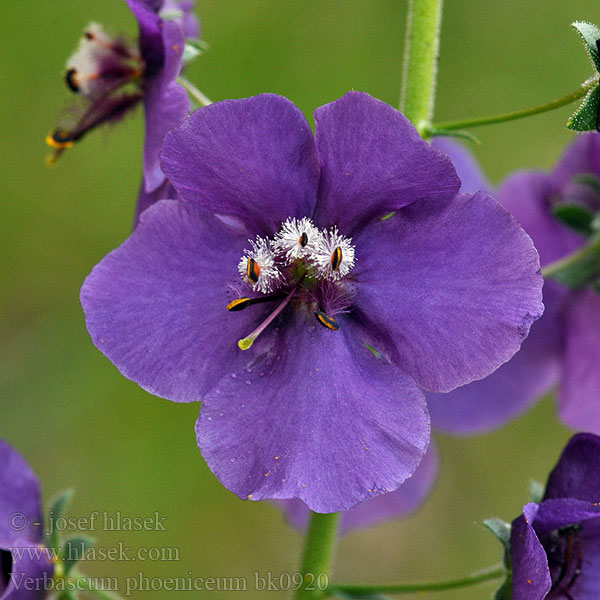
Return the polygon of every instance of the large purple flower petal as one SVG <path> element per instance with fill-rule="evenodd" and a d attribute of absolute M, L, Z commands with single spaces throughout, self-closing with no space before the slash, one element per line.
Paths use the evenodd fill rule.
<path fill-rule="evenodd" d="M 542 312 L 541 293 L 542 281 L 537 253 L 531 241 L 511 215 L 489 196 L 479 193 L 472 196 L 461 194 L 448 203 L 421 201 L 400 210 L 389 220 L 374 222 L 355 238 L 358 261 L 353 274 L 356 278 L 355 316 L 370 324 L 370 329 L 380 336 L 374 343 L 425 388 L 434 391 L 446 391 L 489 374 L 518 350 L 532 323 Z"/>
<path fill-rule="evenodd" d="M 179 24 L 172 21 L 164 21 L 162 25 L 162 35 L 165 52 L 164 66 L 157 75 L 146 79 L 144 99 L 146 130 L 144 148 L 144 172 L 146 191 L 153 192 L 164 183 L 165 177 L 160 166 L 160 150 L 163 139 L 168 131 L 183 122 L 190 109 L 190 103 L 186 90 L 175 81 L 181 69 L 183 52 L 185 43 L 184 34 Z"/>
<path fill-rule="evenodd" d="M 195 111 L 180 127 L 172 131 L 165 137 L 162 154 L 162 168 L 183 199 L 200 205 L 215 213 L 237 217 L 258 232 L 273 234 L 288 217 L 302 217 L 313 214 L 319 175 L 319 168 L 312 131 L 300 110 L 286 98 L 272 94 L 263 94 L 252 98 L 223 101 Z"/>
<path fill-rule="evenodd" d="M 341 519 L 340 530 L 341 534 L 345 534 L 354 529 L 373 526 L 383 521 L 405 517 L 419 508 L 428 496 L 436 480 L 438 471 L 438 457 L 433 438 L 426 453 L 414 474 L 395 491 L 377 496 L 363 502 L 344 512 Z M 279 507 L 283 510 L 291 524 L 300 529 L 305 529 L 308 525 L 310 513 L 306 504 L 298 498 L 276 501 Z"/>
<path fill-rule="evenodd" d="M 374 357 L 356 336 L 349 320 L 341 320 L 341 329 L 335 332 L 316 326 L 301 313 L 285 325 L 271 355 L 251 369 L 226 376 L 206 395 L 197 425 L 198 444 L 209 466 L 224 485 L 244 499 L 285 498 L 300 498 L 315 512 L 331 512 L 345 510 L 366 499 L 393 490 L 414 473 L 426 450 L 429 439 L 429 421 L 423 397 L 412 380 L 392 365 Z"/>
<path fill-rule="evenodd" d="M 565 352 L 564 367 L 559 399 L 561 417 L 564 422 L 576 429 L 600 433 L 600 369 L 597 358 L 600 354 L 600 294 L 591 290 L 581 290 L 572 294 L 565 311 Z"/>
<path fill-rule="evenodd" d="M 488 377 L 461 387 L 446 394 L 426 393 L 433 427 L 455 434 L 478 433 L 497 427 L 525 410 L 558 382 L 561 371 L 562 345 L 562 325 L 560 321 L 565 290 L 551 281 L 544 281 L 544 315 L 532 325 L 530 333 L 517 354 Z"/>
<path fill-rule="evenodd" d="M 463 193 L 473 193 L 481 191 L 492 195 L 492 186 L 483 172 L 479 164 L 470 151 L 461 144 L 447 137 L 438 137 L 431 141 L 432 146 L 446 154 L 451 160 L 454 167 L 460 179 L 461 183 L 460 191 Z"/>
<path fill-rule="evenodd" d="M 265 314 L 262 309 L 232 313 L 226 310 L 227 301 L 233 299 L 235 291 L 232 286 L 239 285 L 238 262 L 247 243 L 247 233 L 226 224 L 194 205 L 165 200 L 146 210 L 132 236 L 96 266 L 82 287 L 81 298 L 90 334 L 97 347 L 109 357 L 122 373 L 150 392 L 175 401 L 197 401 L 224 374 L 245 366 L 254 353 L 243 354 L 237 347 L 237 340 L 251 332 Z"/>
<path fill-rule="evenodd" d="M 363 222 L 376 215 L 383 215 L 424 198 L 434 199 L 439 202 L 451 199 L 458 191 L 460 182 L 449 159 L 423 140 L 407 118 L 389 105 L 362 92 L 348 92 L 345 96 L 315 110 L 317 145 L 322 171 L 315 222 L 322 226 L 337 225 L 342 232 L 349 235 Z"/>
<path fill-rule="evenodd" d="M 20 454 L 4 441 L 0 439 L 0 542 L 5 544 L 20 539 L 27 539 L 33 541 L 40 541 L 43 534 L 40 498 L 40 485 L 37 477 L 30 467 Z"/>
<path fill-rule="evenodd" d="M 48 590 L 52 588 L 52 579 L 54 571 L 54 564 L 48 550 L 34 542 L 19 540 L 6 547 L 0 542 L 0 600 L 38 600 L 48 597 Z M 10 572 L 3 573 L 4 567 L 9 567 L 10 562 Z"/>
<path fill-rule="evenodd" d="M 600 502 L 600 439 L 595 434 L 581 433 L 573 436 L 563 451 L 557 464 L 549 477 L 545 493 L 545 499 L 573 497 L 590 502 Z"/>
<path fill-rule="evenodd" d="M 543 600 L 550 590 L 552 585 L 546 553 L 533 528 L 532 523 L 536 516 L 538 505 L 532 503 L 525 506 L 523 510 L 523 515 L 514 520 L 512 524 L 511 541 L 512 571 L 512 585 L 513 589 L 512 600 Z"/>

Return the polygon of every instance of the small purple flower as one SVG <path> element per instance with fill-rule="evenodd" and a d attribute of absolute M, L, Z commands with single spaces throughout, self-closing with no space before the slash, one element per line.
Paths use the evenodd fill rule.
<path fill-rule="evenodd" d="M 40 499 L 40 484 L 35 474 L 21 456 L 4 441 L 0 439 L 0 600 L 34 600 L 45 597 L 44 587 L 40 582 L 52 580 L 54 565 L 49 554 L 42 544 L 43 540 L 42 517 Z"/>
<path fill-rule="evenodd" d="M 561 419 L 571 427 L 600 433 L 600 371 L 597 360 L 600 349 L 600 294 L 587 287 L 574 290 L 548 279 L 543 283 L 545 314 L 532 328 L 529 336 L 513 359 L 487 378 L 443 395 L 429 394 L 428 399 L 433 426 L 449 432 L 462 433 L 481 431 L 498 426 L 523 411 L 559 383 L 558 400 Z M 503 206 L 511 212 L 533 239 L 543 266 L 565 257 L 586 244 L 586 238 L 560 222 L 551 213 L 557 205 L 565 203 L 582 205 L 594 212 L 600 211 L 600 194 L 593 186 L 582 184 L 577 177 L 583 175 L 600 176 L 600 135 L 588 134 L 578 137 L 565 154 L 553 172 L 525 171 L 510 176 L 500 188 L 498 197 Z M 461 178 L 467 172 L 468 191 L 491 188 L 469 154 L 444 139 L 435 144 L 450 154 Z"/>
<path fill-rule="evenodd" d="M 512 566 L 512 600 L 596 600 L 600 595 L 600 438 L 596 435 L 584 433 L 573 436 L 563 452 L 556 467 L 550 475 L 543 500 L 540 504 L 534 503 L 527 504 L 523 510 L 523 515 L 513 521 L 510 543 L 510 551 Z"/>
<path fill-rule="evenodd" d="M 122 372 L 152 393 L 180 402 L 204 401 L 196 430 L 201 453 L 223 484 L 244 499 L 299 498 L 317 512 L 343 511 L 366 499 L 398 488 L 417 469 L 429 442 L 429 417 L 419 385 L 440 392 L 488 374 L 514 354 L 542 309 L 538 256 L 530 239 L 511 216 L 486 194 L 457 194 L 460 183 L 448 158 L 423 141 L 407 119 L 388 105 L 364 93 L 352 92 L 316 111 L 316 140 L 303 114 L 287 99 L 272 94 L 221 102 L 199 110 L 164 137 L 161 167 L 183 201 L 161 201 L 147 210 L 133 235 L 96 267 L 83 285 L 81 297 L 91 338 Z"/>
<path fill-rule="evenodd" d="M 189 112 L 190 106 L 187 92 L 175 81 L 181 70 L 186 37 L 196 38 L 199 33 L 198 23 L 192 12 L 194 3 L 189 1 L 179 3 L 172 0 L 126 0 L 139 25 L 139 39 L 132 45 L 122 36 L 112 37 L 98 23 L 91 23 L 85 30 L 78 49 L 67 63 L 65 79 L 69 88 L 77 94 L 77 102 L 65 116 L 64 121 L 47 138 L 47 143 L 55 149 L 52 161 L 56 160 L 64 150 L 83 138 L 88 132 L 102 125 L 120 120 L 143 101 L 146 119 L 146 132 L 144 150 L 144 177 L 138 208 L 138 214 L 157 199 L 167 197 L 171 190 L 160 167 L 159 160 L 160 145 L 167 131 L 182 122 Z"/>

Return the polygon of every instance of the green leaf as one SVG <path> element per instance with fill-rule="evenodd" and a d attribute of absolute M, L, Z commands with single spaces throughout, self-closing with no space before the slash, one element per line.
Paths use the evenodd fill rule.
<path fill-rule="evenodd" d="M 587 236 L 591 236 L 594 232 L 592 225 L 594 218 L 594 214 L 586 207 L 580 204 L 563 203 L 552 206 L 551 212 L 555 219 L 577 232 Z"/>
<path fill-rule="evenodd" d="M 597 86 L 590 89 L 579 108 L 571 116 L 567 122 L 567 128 L 577 131 L 597 131 L 598 115 L 600 107 L 600 88 Z"/>
<path fill-rule="evenodd" d="M 572 177 L 572 181 L 590 187 L 596 194 L 600 195 L 600 179 L 592 173 L 582 173 L 576 175 Z"/>
<path fill-rule="evenodd" d="M 477 145 L 481 144 L 480 140 L 476 136 L 470 132 L 465 130 L 453 130 L 449 129 L 439 128 L 433 126 L 428 128 L 425 134 L 427 138 L 434 137 L 452 137 L 461 139 Z"/>
<path fill-rule="evenodd" d="M 512 577 L 509 575 L 503 584 L 496 592 L 494 596 L 494 600 L 512 600 Z"/>
<path fill-rule="evenodd" d="M 600 71 L 600 55 L 598 51 L 597 42 L 600 38 L 600 30 L 596 25 L 586 22 L 579 21 L 572 23 L 572 27 L 578 32 L 582 38 L 588 54 L 597 71 Z"/>
<path fill-rule="evenodd" d="M 575 289 L 580 288 L 594 280 L 600 275 L 600 234 L 595 234 L 584 247 L 563 259 L 550 264 L 542 269 L 542 273 L 544 277 L 552 279 L 568 287 Z"/>
<path fill-rule="evenodd" d="M 596 280 L 591 282 L 589 287 L 590 287 L 591 290 L 599 294 L 600 294 L 600 280 Z"/>
<path fill-rule="evenodd" d="M 499 518 L 491 518 L 483 521 L 483 525 L 490 530 L 503 546 L 504 549 L 503 560 L 505 568 L 510 572 L 511 566 L 510 541 L 512 525 Z"/>
<path fill-rule="evenodd" d="M 95 543 L 95 539 L 88 536 L 78 535 L 70 538 L 65 541 L 62 550 L 62 561 L 64 566 L 65 574 L 69 575 L 75 565 L 84 558 L 89 549 L 93 547 Z"/>
<path fill-rule="evenodd" d="M 67 508 L 71 501 L 74 494 L 74 490 L 70 488 L 56 494 L 51 501 L 48 512 L 49 529 L 51 533 L 46 533 L 47 546 L 51 548 L 59 548 L 59 529 L 57 526 L 57 520 L 63 517 Z"/>
<path fill-rule="evenodd" d="M 529 492 L 530 502 L 541 503 L 544 495 L 545 489 L 543 484 L 538 481 L 534 480 L 530 480 L 529 487 Z"/>
<path fill-rule="evenodd" d="M 182 63 L 183 67 L 186 67 L 204 52 L 204 45 L 200 42 L 191 38 L 187 38 L 185 44 L 182 59 Z"/>

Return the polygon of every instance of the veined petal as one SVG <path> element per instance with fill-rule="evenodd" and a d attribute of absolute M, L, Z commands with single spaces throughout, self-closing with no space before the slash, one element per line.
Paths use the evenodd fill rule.
<path fill-rule="evenodd" d="M 263 94 L 252 98 L 223 101 L 197 110 L 178 128 L 171 131 L 164 139 L 162 154 L 162 167 L 183 199 L 197 204 L 215 213 L 234 216 L 252 228 L 254 233 L 273 235 L 289 217 L 301 218 L 312 214 L 315 204 L 319 174 L 319 168 L 312 131 L 301 111 L 288 99 L 272 94 Z"/>
<path fill-rule="evenodd" d="M 164 183 L 165 177 L 160 166 L 160 150 L 164 137 L 168 131 L 181 124 L 188 114 L 190 109 L 190 102 L 186 90 L 175 81 L 181 69 L 185 38 L 180 25 L 172 21 L 164 21 L 161 29 L 165 58 L 163 67 L 154 77 L 150 77 L 145 80 L 145 88 L 144 101 L 146 130 L 144 148 L 144 172 L 146 191 L 153 192 Z"/>
<path fill-rule="evenodd" d="M 532 524 L 536 532 L 540 537 L 544 534 L 559 529 L 584 522 L 591 519 L 596 520 L 600 518 L 600 503 L 594 503 L 570 497 L 568 498 L 554 498 L 545 500 L 539 505 L 535 519 Z"/>
<path fill-rule="evenodd" d="M 546 553 L 531 524 L 535 518 L 538 506 L 532 503 L 525 506 L 523 510 L 523 515 L 513 521 L 510 545 L 511 545 L 512 569 L 512 600 L 543 600 L 550 590 L 552 585 Z"/>
<path fill-rule="evenodd" d="M 530 333 L 515 356 L 487 377 L 458 388 L 446 394 L 425 393 L 434 427 L 455 434 L 466 434 L 483 432 L 498 427 L 525 410 L 558 383 L 561 373 L 562 351 L 562 311 L 566 289 L 547 279 L 544 283 L 543 296 L 545 310 L 543 316 L 531 326 Z"/>
<path fill-rule="evenodd" d="M 573 497 L 590 502 L 600 502 L 600 439 L 595 435 L 587 433 L 580 433 L 573 436 L 563 451 L 559 460 L 549 477 L 544 499 Z"/>
<path fill-rule="evenodd" d="M 387 332 L 388 339 L 380 335 L 382 347 L 378 347 L 423 387 L 432 391 L 446 391 L 490 374 L 518 350 L 531 325 L 542 313 L 541 291 L 542 283 L 537 253 L 530 239 L 511 215 L 489 196 L 478 192 L 474 195 L 459 194 L 451 202 L 423 201 L 401 209 L 389 220 L 374 222 L 355 237 L 357 264 L 353 272 L 356 282 L 355 306 L 361 318 L 367 319 L 375 332 Z"/>
<path fill-rule="evenodd" d="M 373 217 L 383 215 L 424 198 L 441 202 L 451 199 L 458 191 L 460 182 L 449 158 L 423 140 L 407 118 L 389 105 L 363 92 L 349 92 L 341 98 L 315 110 L 317 145 L 322 171 L 315 221 L 319 227 L 337 225 L 344 234 L 351 235 L 363 223 Z"/>
<path fill-rule="evenodd" d="M 41 512 L 40 484 L 37 477 L 23 457 L 6 442 L 0 439 L 0 543 L 10 543 L 19 539 L 28 539 L 34 541 L 42 540 L 43 532 Z M 18 516 L 16 522 L 10 517 L 14 515 Z"/>
<path fill-rule="evenodd" d="M 231 313 L 226 310 L 227 302 L 233 299 L 239 280 L 237 264 L 247 242 L 247 233 L 228 225 L 194 205 L 164 200 L 147 209 L 131 237 L 99 263 L 85 281 L 80 294 L 88 329 L 95 344 L 122 372 L 151 393 L 176 401 L 197 401 L 224 374 L 244 366 L 254 358 L 254 350 L 244 353 L 237 348 L 237 340 L 253 330 L 264 316 L 264 309 Z"/>
<path fill-rule="evenodd" d="M 344 512 L 341 517 L 340 534 L 346 534 L 355 529 L 373 526 L 384 521 L 406 517 L 420 507 L 425 501 L 435 483 L 438 472 L 438 455 L 433 438 L 426 453 L 414 474 L 399 487 L 396 491 L 380 495 L 365 501 Z M 300 529 L 305 529 L 308 525 L 310 513 L 306 504 L 298 498 L 275 501 L 286 515 L 292 525 Z"/>
<path fill-rule="evenodd" d="M 559 395 L 560 417 L 571 427 L 600 434 L 600 368 L 597 363 L 600 350 L 600 294 L 591 290 L 581 290 L 572 293 L 565 309 L 564 327 L 565 333 L 565 353 L 562 383 Z"/>
<path fill-rule="evenodd" d="M 224 377 L 205 397 L 197 426 L 198 444 L 210 468 L 224 485 L 244 499 L 300 498 L 315 512 L 331 512 L 345 510 L 366 499 L 395 489 L 414 473 L 426 450 L 429 440 L 429 421 L 423 397 L 413 381 L 392 365 L 374 357 L 354 333 L 350 320 L 341 320 L 339 332 L 318 327 L 301 312 L 286 323 L 270 355 L 251 369 Z"/>

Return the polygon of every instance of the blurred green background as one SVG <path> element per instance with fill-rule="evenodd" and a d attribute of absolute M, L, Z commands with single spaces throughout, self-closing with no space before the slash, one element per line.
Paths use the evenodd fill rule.
<path fill-rule="evenodd" d="M 63 65 L 77 43 L 82 27 L 92 20 L 135 33 L 134 21 L 122 0 L 27 0 L 0 3 L 1 105 L 2 227 L 0 246 L 0 350 L 0 434 L 25 455 L 43 480 L 46 501 L 58 489 L 73 485 L 78 490 L 70 515 L 84 517 L 96 511 L 143 517 L 158 511 L 166 520 L 167 532 L 96 532 L 100 547 L 178 547 L 180 562 L 98 561 L 85 565 L 85 572 L 100 576 L 135 577 L 142 570 L 147 577 L 248 577 L 252 589 L 253 572 L 277 574 L 296 571 L 301 540 L 271 504 L 243 502 L 223 488 L 207 468 L 195 444 L 194 425 L 200 405 L 177 405 L 149 395 L 124 378 L 92 344 L 86 332 L 78 297 L 80 285 L 94 264 L 129 235 L 140 174 L 143 121 L 140 112 L 116 128 L 95 133 L 67 153 L 55 169 L 44 167 L 44 137 L 70 99 L 62 79 Z M 313 109 L 353 89 L 364 90 L 396 106 L 399 97 L 406 2 L 395 0 L 198 0 L 198 12 L 210 50 L 189 69 L 188 75 L 213 101 L 271 91 L 290 97 L 309 117 Z M 335 573 L 338 580 L 362 582 L 421 580 L 458 576 L 500 561 L 500 547 L 478 523 L 488 515 L 513 519 L 526 501 L 529 478 L 544 479 L 570 433 L 555 420 L 553 400 L 548 397 L 518 421 L 491 435 L 463 439 L 438 436 L 442 466 L 437 487 L 424 508 L 410 519 L 351 534 L 341 541 Z M 600 22 L 597 0 L 513 1 L 447 0 L 444 15 L 436 117 L 443 120 L 502 112 L 550 100 L 569 92 L 592 72 L 581 44 L 569 22 L 579 19 Z M 476 130 L 483 144 L 474 150 L 494 183 L 516 167 L 550 167 L 573 134 L 563 129 L 570 108 L 522 121 Z M 490 585 L 436 597 L 460 599 L 489 598 Z M 228 596 L 284 598 L 287 594 L 248 592 Z M 163 598 L 166 592 L 137 593 L 132 597 Z"/>

